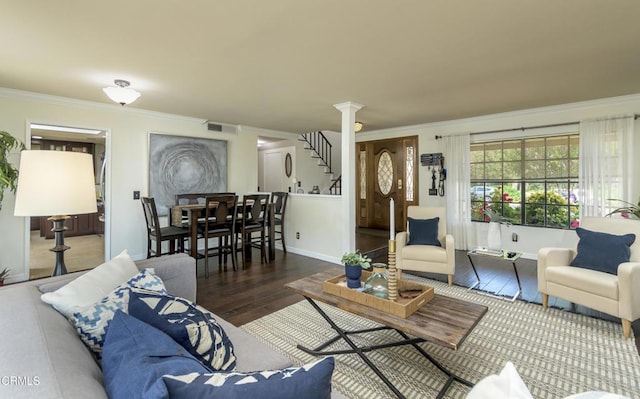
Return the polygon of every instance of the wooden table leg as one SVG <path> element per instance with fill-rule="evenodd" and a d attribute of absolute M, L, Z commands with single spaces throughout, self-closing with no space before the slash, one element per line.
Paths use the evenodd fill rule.
<path fill-rule="evenodd" d="M 274 217 L 275 211 L 275 204 L 269 202 L 268 207 L 268 241 L 267 245 L 268 249 L 268 255 L 267 253 L 268 261 L 270 262 L 275 260 L 275 215 Z"/>
<path fill-rule="evenodd" d="M 197 237 L 198 217 L 200 212 L 196 210 L 188 211 L 189 215 L 190 243 L 190 256 L 197 260 L 198 252 L 197 254 L 198 241 Z"/>

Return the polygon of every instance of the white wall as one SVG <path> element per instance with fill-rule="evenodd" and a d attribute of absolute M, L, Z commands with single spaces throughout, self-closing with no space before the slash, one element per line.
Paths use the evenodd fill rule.
<path fill-rule="evenodd" d="M 341 207 L 342 197 L 333 195 L 295 194 L 290 194 L 285 215 L 285 239 L 287 251 L 339 264 L 342 254 Z M 300 232 L 300 239 L 296 238 L 296 232 Z"/>
<path fill-rule="evenodd" d="M 148 192 L 148 133 L 155 132 L 203 138 L 228 140 L 228 190 L 241 194 L 254 191 L 257 187 L 257 138 L 263 131 L 249 127 L 241 126 L 237 135 L 208 131 L 203 120 L 139 110 L 117 105 L 100 104 L 4 89 L 0 89 L 0 130 L 4 130 L 25 142 L 27 125 L 31 122 L 102 129 L 109 132 L 108 141 L 111 145 L 108 176 L 110 180 L 110 212 L 107 216 L 106 227 L 111 229 L 110 244 L 106 254 L 109 259 L 125 249 L 137 260 L 146 256 L 146 235 L 144 218 L 140 202 L 132 197 L 133 190 L 139 190 L 144 197 Z M 28 230 L 23 217 L 13 217 L 15 196 L 7 190 L 0 213 L 0 265 L 13 269 L 9 282 L 28 278 L 27 252 Z M 19 153 L 10 155 L 11 163 L 19 165 Z"/>
<path fill-rule="evenodd" d="M 144 196 L 148 191 L 148 133 L 155 132 L 205 138 L 228 140 L 228 189 L 239 194 L 256 191 L 258 184 L 258 136 L 290 138 L 294 134 L 240 126 L 237 135 L 207 131 L 204 120 L 137 110 L 133 108 L 79 101 L 4 89 L 0 89 L 0 130 L 5 130 L 24 142 L 28 122 L 103 129 L 109 132 L 110 154 L 109 170 L 111 211 L 106 224 L 112 231 L 108 258 L 127 248 L 134 258 L 142 258 L 146 253 L 146 237 L 143 214 L 139 202 L 132 199 L 132 192 L 139 189 Z M 442 140 L 435 140 L 435 136 L 578 121 L 582 119 L 640 112 L 640 94 L 624 97 L 473 118 L 370 132 L 362 132 L 356 135 L 357 142 L 412 135 L 419 135 L 419 154 L 444 151 Z M 292 252 L 338 262 L 341 255 L 343 232 L 339 230 L 341 215 L 341 197 L 317 195 L 298 195 L 293 194 L 287 212 L 287 243 Z M 26 278 L 26 246 L 28 229 L 24 218 L 13 216 L 14 195 L 6 191 L 0 216 L 0 266 L 14 269 L 9 282 Z M 516 226 L 505 230 L 505 249 L 521 251 L 533 257 L 541 246 L 574 246 L 576 234 L 572 231 Z M 426 167 L 419 167 L 419 204 L 445 206 L 445 198 L 427 196 L 430 179 Z M 634 186 L 634 198 L 640 197 L 640 164 L 635 165 Z M 484 235 L 485 223 L 474 223 L 479 237 Z M 519 241 L 512 244 L 509 238 L 514 230 L 519 236 Z M 9 157 L 16 166 L 19 162 L 19 154 L 15 153 Z M 635 151 L 640 154 L 640 137 L 635 143 Z M 302 234 L 299 240 L 294 237 L 297 230 Z M 312 189 L 310 183 L 304 185 L 305 191 Z M 446 164 L 447 169 L 456 166 Z M 640 125 L 635 125 L 640 133 Z"/>
<path fill-rule="evenodd" d="M 314 185 L 318 185 L 321 193 L 328 193 L 328 189 L 333 183 L 330 179 L 330 175 L 324 173 L 324 168 L 317 165 L 317 159 L 311 157 L 311 151 L 305 149 L 305 143 L 293 137 L 292 139 L 266 144 L 259 149 L 259 167 L 261 171 L 264 164 L 264 154 L 268 151 L 279 148 L 291 147 L 295 147 L 295 159 L 292 177 L 302 182 L 301 186 L 305 193 L 311 191 Z M 332 145 L 332 170 L 335 177 L 341 176 L 341 137 L 340 133 L 329 131 L 322 131 Z M 259 175 L 259 180 L 262 188 L 262 177 Z M 293 193 L 297 190 L 293 188 Z"/>
<path fill-rule="evenodd" d="M 640 112 L 640 94 L 634 95 L 513 112 L 458 120 L 369 132 L 361 132 L 355 137 L 358 142 L 413 135 L 419 135 L 419 154 L 445 151 L 443 141 L 434 139 L 437 134 L 442 136 L 496 130 L 574 122 L 585 119 L 626 114 L 635 114 Z M 575 231 L 521 226 L 514 226 L 510 228 L 503 227 L 503 245 L 506 249 L 523 252 L 527 258 L 535 258 L 539 248 L 549 246 L 572 247 L 577 241 Z M 427 167 L 419 166 L 419 193 L 420 205 L 431 206 L 446 206 L 445 197 L 436 197 L 427 195 L 432 180 Z M 476 242 L 471 242 L 470 246 L 481 245 L 488 226 L 484 223 L 473 223 L 476 234 Z M 640 158 L 635 165 L 633 198 L 640 197 Z M 640 120 L 636 120 L 636 139 L 634 145 L 636 153 L 640 153 Z M 511 235 L 515 231 L 519 237 L 518 242 L 511 242 Z M 445 159 L 445 167 L 448 169 L 458 167 L 447 163 Z"/>

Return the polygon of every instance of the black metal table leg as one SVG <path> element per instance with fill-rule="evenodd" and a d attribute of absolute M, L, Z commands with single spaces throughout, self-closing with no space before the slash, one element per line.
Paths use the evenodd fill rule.
<path fill-rule="evenodd" d="M 305 297 L 307 300 L 330 325 L 339 335 L 353 350 L 347 353 L 356 353 L 369 367 L 389 388 L 398 398 L 405 399 L 405 396 L 400 393 L 397 389 L 371 361 L 357 345 L 350 339 L 346 333 L 333 322 L 330 318 L 311 298 Z M 296 347 L 310 354 L 305 348 L 299 345 Z"/>
<path fill-rule="evenodd" d="M 480 278 L 477 272 L 476 268 L 472 259 L 471 255 L 467 254 L 469 260 L 472 267 L 474 273 L 477 279 L 477 280 L 473 285 L 468 288 L 468 290 L 470 290 L 476 287 L 480 284 Z"/>
<path fill-rule="evenodd" d="M 307 348 L 299 344 L 297 348 L 311 355 L 318 356 L 345 354 L 357 354 L 399 399 L 404 399 L 405 397 L 371 361 L 364 353 L 379 349 L 408 345 L 412 345 L 420 354 L 448 376 L 448 379 L 439 392 L 437 398 L 443 398 L 445 394 L 453 382 L 458 382 L 467 386 L 472 387 L 473 383 L 455 375 L 446 368 L 417 344 L 426 341 L 421 338 L 411 338 L 404 332 L 391 327 L 383 326 L 359 330 L 347 331 L 340 328 L 310 297 L 304 297 L 338 334 L 322 344 L 313 349 Z M 379 331 L 383 330 L 394 330 L 404 339 L 383 344 L 359 347 L 349 338 L 349 335 Z M 352 348 L 344 350 L 324 350 L 325 348 L 342 339 Z"/>
<path fill-rule="evenodd" d="M 496 259 L 503 260 L 511 260 L 512 264 L 515 274 L 518 286 L 518 290 L 511 298 L 480 291 L 477 293 L 498 299 L 510 300 L 509 301 L 513 302 L 520 296 L 522 288 L 518 272 L 517 271 L 516 262 L 519 257 L 513 258 L 505 258 L 499 257 Z M 471 255 L 469 252 L 467 255 L 473 270 L 476 276 L 477 280 L 473 285 L 468 288 L 469 291 L 477 287 L 480 283 L 480 279 Z"/>
<path fill-rule="evenodd" d="M 513 259 L 512 264 L 516 278 L 518 287 L 518 290 L 511 300 L 512 302 L 516 300 L 520 295 L 522 289 L 520 280 L 516 265 L 516 261 L 514 260 Z"/>
<path fill-rule="evenodd" d="M 449 377 L 445 385 L 441 390 L 437 398 L 442 398 L 448 389 L 451 384 L 455 381 L 465 385 L 469 387 L 473 387 L 475 385 L 473 383 L 458 376 L 454 374 L 450 371 L 446 369 L 443 365 L 430 355 L 421 347 L 415 344 L 411 344 L 413 347 L 440 370 Z M 396 330 L 404 339 L 410 339 L 403 331 Z"/>

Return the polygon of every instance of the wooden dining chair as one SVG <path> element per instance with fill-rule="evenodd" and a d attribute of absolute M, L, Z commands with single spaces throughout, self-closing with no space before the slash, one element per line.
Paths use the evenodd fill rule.
<path fill-rule="evenodd" d="M 226 266 L 227 256 L 231 256 L 233 270 L 237 270 L 237 247 L 236 230 L 237 204 L 238 200 L 236 194 L 217 195 L 207 196 L 205 201 L 206 207 L 202 235 L 204 239 L 204 247 L 202 254 L 205 260 L 205 277 L 209 276 L 209 257 L 214 256 L 218 256 L 219 269 L 221 272 L 223 258 Z M 218 239 L 217 245 L 213 247 L 210 246 L 210 239 Z"/>
<path fill-rule="evenodd" d="M 158 257 L 167 254 L 174 254 L 176 249 L 176 243 L 179 252 L 184 252 L 184 242 L 189 236 L 189 229 L 174 226 L 160 227 L 157 210 L 154 198 L 150 197 L 142 197 L 141 202 L 145 217 L 147 228 L 147 258 L 154 257 Z M 162 252 L 162 243 L 168 241 L 168 252 Z M 152 246 L 152 240 L 156 244 Z"/>
<path fill-rule="evenodd" d="M 239 233 L 241 241 L 241 245 L 240 249 L 242 253 L 243 268 L 246 268 L 246 258 L 247 252 L 254 246 L 259 248 L 261 253 L 261 261 L 267 261 L 266 248 L 266 234 L 267 208 L 269 200 L 269 194 L 255 194 L 251 195 L 244 195 L 242 205 L 239 211 L 242 217 L 238 223 L 240 227 Z M 259 233 L 260 235 L 254 238 L 254 233 Z"/>
<path fill-rule="evenodd" d="M 283 252 L 286 253 L 285 237 L 284 230 L 284 221 L 287 202 L 288 196 L 288 192 L 271 192 L 271 203 L 273 204 L 274 218 L 273 216 L 274 224 L 272 231 L 274 235 L 273 242 L 280 240 L 283 248 Z"/>
<path fill-rule="evenodd" d="M 235 195 L 235 192 L 212 192 L 210 193 L 181 193 L 175 195 L 175 205 L 184 205 L 205 204 L 206 197 L 218 195 Z M 183 212 L 182 216 L 182 220 L 183 224 L 188 223 L 187 216 Z"/>

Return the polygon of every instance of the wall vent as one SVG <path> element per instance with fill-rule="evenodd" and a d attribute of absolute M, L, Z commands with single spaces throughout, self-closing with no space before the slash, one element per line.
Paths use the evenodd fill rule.
<path fill-rule="evenodd" d="M 218 124 L 210 123 L 208 123 L 208 129 L 209 131 L 213 131 L 222 132 L 222 125 Z"/>
<path fill-rule="evenodd" d="M 224 133 L 237 134 L 237 131 L 236 126 L 217 123 L 211 122 L 207 122 L 207 127 L 208 131 L 211 131 Z"/>

